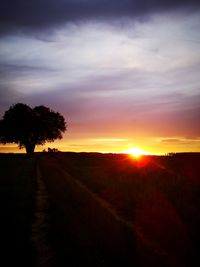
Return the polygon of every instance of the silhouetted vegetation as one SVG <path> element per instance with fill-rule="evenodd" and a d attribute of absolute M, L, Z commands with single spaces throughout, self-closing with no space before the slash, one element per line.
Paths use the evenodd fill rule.
<path fill-rule="evenodd" d="M 60 151 L 56 148 L 49 148 L 48 146 L 48 152 L 50 153 L 54 152 L 53 153 L 59 152 Z"/>
<path fill-rule="evenodd" d="M 33 153 L 36 145 L 43 145 L 46 141 L 51 142 L 57 139 L 62 139 L 62 134 L 66 129 L 66 125 L 64 117 L 60 114 L 51 110 L 47 107 L 43 106 L 37 106 L 32 108 L 27 105 L 20 103 L 17 104 L 12 106 L 5 113 L 2 120 L 0 120 L 0 142 L 4 144 L 9 143 L 15 143 L 19 145 L 19 149 L 25 147 L 27 153 Z"/>

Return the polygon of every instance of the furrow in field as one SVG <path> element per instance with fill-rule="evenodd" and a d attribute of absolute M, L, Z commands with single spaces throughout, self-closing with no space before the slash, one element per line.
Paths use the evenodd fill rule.
<path fill-rule="evenodd" d="M 104 202 L 101 203 L 87 188 L 72 177 L 65 171 L 53 160 L 49 158 L 44 158 L 40 160 L 40 166 L 47 188 L 50 200 L 52 224 L 54 235 L 55 244 L 57 245 L 57 254 L 56 258 L 58 262 L 62 267 L 61 261 L 72 266 L 109 266 L 112 264 L 125 264 L 125 266 L 133 266 L 135 259 L 134 255 L 135 251 L 134 246 L 134 236 L 133 231 L 128 230 L 126 226 L 118 220 L 114 219 L 115 214 L 108 211 Z"/>
<path fill-rule="evenodd" d="M 91 191 L 88 187 L 79 180 L 69 174 L 61 164 L 60 166 L 63 170 L 65 177 L 67 176 L 71 178 L 76 185 L 78 187 L 82 189 L 87 194 L 91 196 L 91 198 L 99 204 L 99 206 L 106 210 L 112 217 L 113 219 L 119 223 L 124 225 L 132 234 L 136 235 L 137 239 L 141 241 L 141 243 L 153 251 L 153 253 L 160 254 L 158 255 L 163 255 L 164 257 L 168 256 L 167 252 L 164 249 L 160 248 L 159 244 L 154 241 L 146 236 L 145 235 L 140 227 L 135 226 L 134 223 L 125 219 L 118 214 L 109 203 L 95 193 Z"/>
<path fill-rule="evenodd" d="M 43 171 L 46 182 L 53 200 L 53 204 L 57 207 L 57 217 L 62 217 L 63 223 L 63 228 L 68 227 L 67 234 L 67 238 L 71 235 L 79 244 L 82 250 L 85 243 L 88 249 L 93 250 L 97 257 L 104 261 L 108 258 L 112 261 L 115 256 L 116 262 L 126 262 L 127 266 L 132 265 L 136 260 L 137 250 L 145 249 L 148 254 L 155 255 L 150 257 L 162 262 L 162 257 L 166 263 L 169 259 L 166 251 L 159 246 L 155 241 L 148 238 L 139 227 L 137 227 L 131 222 L 123 218 L 113 209 L 111 205 L 92 191 L 85 185 L 75 178 L 70 175 L 55 159 L 45 158 L 41 160 L 41 168 Z M 89 252 L 86 249 L 85 253 Z"/>
<path fill-rule="evenodd" d="M 168 189 L 174 188 L 173 179 L 177 180 L 174 173 L 169 172 L 165 169 L 165 173 L 160 172 L 160 165 L 156 166 L 156 176 L 154 179 L 151 172 L 147 176 L 143 169 L 138 170 L 136 166 L 130 166 L 132 171 L 116 162 L 115 166 L 109 165 L 113 162 L 106 162 L 104 156 L 104 160 L 98 160 L 84 155 L 75 157 L 71 159 L 69 156 L 61 155 L 53 155 L 59 165 L 72 175 L 72 177 L 84 184 L 89 190 L 102 199 L 108 204 L 108 208 L 114 211 L 121 220 L 127 224 L 127 221 L 135 230 L 135 237 L 136 243 L 139 248 L 142 258 L 147 258 L 147 254 L 155 253 L 154 258 L 163 258 L 168 267 L 170 264 L 178 266 L 184 266 L 184 262 L 186 261 L 191 250 L 191 243 L 188 236 L 186 228 L 176 208 L 168 197 Z M 148 264 L 148 259 L 144 265 Z M 151 170 L 152 162 L 149 170 Z"/>

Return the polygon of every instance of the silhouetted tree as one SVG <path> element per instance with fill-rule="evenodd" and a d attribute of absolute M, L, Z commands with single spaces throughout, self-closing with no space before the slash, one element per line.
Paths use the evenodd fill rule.
<path fill-rule="evenodd" d="M 57 139 L 62 139 L 62 132 L 65 132 L 66 128 L 66 123 L 64 117 L 60 114 L 51 110 L 47 107 L 43 106 L 37 106 L 32 108 L 25 104 L 19 103 L 12 106 L 5 112 L 2 120 L 0 120 L 0 142 L 4 144 L 9 143 L 17 143 L 20 149 L 25 147 L 27 153 L 33 153 L 36 145 L 43 145 L 46 141 L 51 142 Z"/>

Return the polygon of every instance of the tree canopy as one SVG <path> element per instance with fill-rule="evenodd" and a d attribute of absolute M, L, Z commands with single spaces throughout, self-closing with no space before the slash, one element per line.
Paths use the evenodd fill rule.
<path fill-rule="evenodd" d="M 51 142 L 57 139 L 62 139 L 62 133 L 66 131 L 66 123 L 64 117 L 59 113 L 54 111 L 47 107 L 43 106 L 37 106 L 32 108 L 25 104 L 19 103 L 14 105 L 13 105 L 4 113 L 3 118 L 0 122 L 0 142 L 4 144 L 9 143 L 17 143 L 20 149 L 21 148 L 25 147 L 27 153 L 33 153 L 36 145 L 43 145 L 46 141 Z"/>

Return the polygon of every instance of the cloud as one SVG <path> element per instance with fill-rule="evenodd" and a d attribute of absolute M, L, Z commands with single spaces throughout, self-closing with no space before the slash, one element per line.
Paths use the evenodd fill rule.
<path fill-rule="evenodd" d="M 115 19 L 119 20 L 123 17 L 131 17 L 137 18 L 154 13 L 176 9 L 183 9 L 196 10 L 200 5 L 199 0 L 158 0 L 148 1 L 142 0 L 138 1 L 126 0 L 82 0 L 32 0 L 28 1 L 24 0 L 14 0 L 16 1 L 3 0 L 1 1 L 0 18 L 0 29 L 1 33 L 6 33 L 12 30 L 24 30 L 30 33 L 30 31 L 39 31 L 43 29 L 55 28 L 67 22 L 73 22 L 91 19 L 95 20 L 100 19 Z"/>
<path fill-rule="evenodd" d="M 162 139 L 161 142 L 162 143 L 166 145 L 171 145 L 169 146 L 173 145 L 177 146 L 178 145 L 194 145 L 199 144 L 200 140 L 199 135 L 198 137 L 187 139 L 189 138 L 170 138 Z"/>
<path fill-rule="evenodd" d="M 171 12 L 153 15 L 149 21 L 141 21 L 127 20 L 125 25 L 121 28 L 109 23 L 96 20 L 96 17 L 89 13 L 87 18 L 93 18 L 97 21 L 86 21 L 76 26 L 76 20 L 84 19 L 80 10 L 80 17 L 73 16 L 73 22 L 61 27 L 55 31 L 54 35 L 41 35 L 42 39 L 27 35 L 12 35 L 2 36 L 0 43 L 0 73 L 1 77 L 0 88 L 0 97 L 1 111 L 6 110 L 12 103 L 23 102 L 33 106 L 42 104 L 57 110 L 64 115 L 69 123 L 69 135 L 96 138 L 132 138 L 136 136 L 167 136 L 167 139 L 176 136 L 191 136 L 198 137 L 200 133 L 199 117 L 200 113 L 200 97 L 199 93 L 200 83 L 199 79 L 200 59 L 199 13 L 186 16 Z M 16 27 L 28 27 L 31 31 L 40 29 L 33 23 L 16 23 Z M 53 16 L 53 21 L 47 20 L 41 27 L 53 27 L 58 25 Z M 127 11 L 127 16 L 136 16 L 140 13 L 132 13 Z M 110 17 L 117 17 L 115 11 L 110 11 Z M 147 10 L 145 14 L 152 14 L 153 7 Z M 71 1 L 71 5 L 78 5 L 80 1 Z M 114 1 L 107 1 L 110 6 Z M 39 14 L 32 14 L 36 18 Z M 54 5 L 50 0 L 50 5 Z"/>
<path fill-rule="evenodd" d="M 172 139 L 164 139 L 160 141 L 163 143 L 178 143 L 183 141 L 179 139 L 170 138 Z"/>
<path fill-rule="evenodd" d="M 103 98 L 115 95 L 121 96 L 127 93 L 134 95 L 141 95 L 147 97 L 154 92 L 161 91 L 173 92 L 178 90 L 182 93 L 188 92 L 188 93 L 199 90 L 199 56 L 200 51 L 197 42 L 200 42 L 199 30 L 200 24 L 197 20 L 196 16 L 188 17 L 182 16 L 178 18 L 165 15 L 161 17 L 157 16 L 147 23 L 130 23 L 122 30 L 118 30 L 105 23 L 87 23 L 77 27 L 73 25 L 59 29 L 54 37 L 54 42 L 48 42 L 36 39 L 29 36 L 12 36 L 2 37 L 0 43 L 0 59 L 1 61 L 0 70 L 2 74 L 1 81 L 6 82 L 8 86 L 26 94 L 33 92 L 37 92 L 61 89 L 79 91 L 80 94 L 97 96 Z"/>

